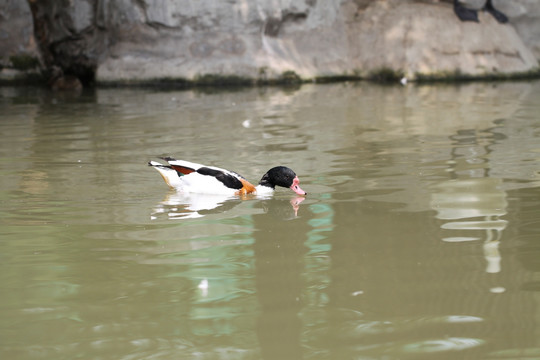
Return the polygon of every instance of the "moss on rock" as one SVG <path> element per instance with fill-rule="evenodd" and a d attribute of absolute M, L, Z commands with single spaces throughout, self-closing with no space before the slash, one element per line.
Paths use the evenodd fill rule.
<path fill-rule="evenodd" d="M 17 70 L 22 71 L 32 70 L 38 67 L 39 65 L 39 61 L 36 57 L 26 54 L 21 54 L 17 55 L 13 55 L 9 57 L 9 61 L 10 61 L 13 68 Z"/>

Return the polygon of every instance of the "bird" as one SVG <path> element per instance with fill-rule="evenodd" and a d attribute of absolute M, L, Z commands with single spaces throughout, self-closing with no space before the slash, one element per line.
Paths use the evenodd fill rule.
<path fill-rule="evenodd" d="M 167 165 L 156 161 L 149 161 L 148 165 L 156 169 L 171 188 L 188 193 L 232 195 L 245 195 L 249 194 L 266 195 L 272 194 L 276 186 L 289 188 L 299 195 L 306 195 L 307 193 L 299 187 L 299 179 L 295 172 L 289 168 L 284 166 L 276 166 L 267 171 L 262 177 L 259 183 L 255 186 L 249 182 L 242 176 L 235 172 L 217 167 L 204 165 L 182 160 L 178 160 L 171 157 L 161 157 L 160 159 L 167 161 Z"/>

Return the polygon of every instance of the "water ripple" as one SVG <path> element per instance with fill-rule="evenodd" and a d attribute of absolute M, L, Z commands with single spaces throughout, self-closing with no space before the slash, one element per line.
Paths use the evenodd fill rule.
<path fill-rule="evenodd" d="M 403 352 L 408 353 L 414 353 L 421 354 L 463 350 L 477 347 L 484 344 L 486 340 L 475 338 L 453 337 L 446 338 L 425 340 L 405 345 L 402 348 Z"/>

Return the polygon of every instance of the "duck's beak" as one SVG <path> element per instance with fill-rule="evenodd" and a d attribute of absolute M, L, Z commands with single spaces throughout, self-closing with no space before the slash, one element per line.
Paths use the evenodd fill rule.
<path fill-rule="evenodd" d="M 297 194 L 300 195 L 307 195 L 307 193 L 300 188 L 298 184 L 299 184 L 299 180 L 298 177 L 295 177 L 293 181 L 293 183 L 290 188 L 292 190 Z"/>

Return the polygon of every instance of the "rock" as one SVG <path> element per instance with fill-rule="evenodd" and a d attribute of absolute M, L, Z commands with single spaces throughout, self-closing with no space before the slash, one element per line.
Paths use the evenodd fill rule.
<path fill-rule="evenodd" d="M 537 59 L 540 59 L 540 1 L 530 0 L 515 0 L 511 1 L 501 0 L 493 0 L 494 6 L 508 16 L 512 25 L 524 43 L 532 52 Z"/>
<path fill-rule="evenodd" d="M 499 24 L 489 14 L 479 13 L 481 24 L 460 23 L 448 3 L 419 3 L 412 1 L 385 1 L 363 2 L 359 1 L 307 2 L 292 1 L 287 7 L 277 8 L 267 4 L 252 6 L 237 2 L 232 8 L 219 5 L 212 7 L 198 5 L 184 6 L 177 0 L 164 4 L 156 1 L 146 1 L 146 19 L 155 25 L 150 29 L 146 26 L 130 27 L 132 40 L 118 42 L 111 50 L 111 55 L 99 65 L 97 75 L 98 81 L 147 81 L 163 78 L 195 79 L 203 74 L 234 75 L 252 79 L 275 79 L 285 72 L 293 72 L 306 79 L 328 76 L 368 75 L 383 69 L 391 69 L 413 80 L 417 74 L 436 76 L 508 74 L 526 72 L 537 68 L 538 62 L 512 27 Z"/>
<path fill-rule="evenodd" d="M 79 79 L 72 75 L 65 75 L 62 69 L 54 65 L 51 70 L 51 74 L 48 83 L 50 87 L 53 91 L 59 92 L 59 91 L 63 92 L 78 93 L 82 92 L 83 86 Z"/>
<path fill-rule="evenodd" d="M 163 81 L 217 81 L 254 82 L 281 81 L 285 79 L 313 79 L 338 77 L 397 76 L 413 80 L 418 76 L 433 77 L 461 75 L 472 76 L 486 76 L 523 73 L 537 70 L 540 56 L 540 3 L 529 0 L 502 1 L 493 0 L 493 4 L 510 18 L 510 24 L 500 24 L 490 15 L 482 11 L 478 13 L 479 23 L 461 22 L 454 13 L 452 1 L 422 0 L 290 0 L 286 2 L 253 1 L 131 0 L 71 0 L 61 4 L 54 0 L 29 0 L 36 32 L 33 36 L 27 3 L 10 1 L 0 10 L 5 13 L 0 24 L 0 36 L 9 37 L 12 49 L 22 46 L 39 53 L 46 69 L 59 65 L 65 75 L 74 75 L 86 83 L 95 80 L 99 83 L 129 83 Z M 20 31 L 10 31 L 18 20 Z"/>
<path fill-rule="evenodd" d="M 97 26 L 94 12 L 96 8 L 91 0 L 73 0 L 66 2 L 59 2 L 55 0 L 28 0 L 31 8 L 35 31 L 35 37 L 40 49 L 46 72 L 50 72 L 54 66 L 60 67 L 65 75 L 72 75 L 87 83 L 93 82 L 95 70 L 101 57 L 106 53 L 106 46 L 109 35 Z"/>
<path fill-rule="evenodd" d="M 467 8 L 472 9 L 478 10 L 482 9 L 485 5 L 487 1 L 488 0 L 458 0 L 458 2 Z"/>
<path fill-rule="evenodd" d="M 0 57 L 0 81 L 20 81 L 27 77 L 24 74 L 29 73 L 35 75 L 40 65 L 40 54 L 34 36 L 32 17 L 28 3 L 24 1 L 0 1 L 0 42 L 1 46 Z"/>
<path fill-rule="evenodd" d="M 430 76 L 461 75 L 480 76 L 484 75 L 520 73 L 535 70 L 538 66 L 538 61 L 525 45 L 513 27 L 499 23 L 489 14 L 482 12 L 478 14 L 480 22 L 459 22 L 451 8 L 444 4 L 401 3 L 390 9 L 382 2 L 378 2 L 364 11 L 355 25 L 354 34 L 358 34 L 355 40 L 351 40 L 351 48 L 355 50 L 354 57 L 363 71 L 375 71 L 379 68 L 401 69 L 407 78 L 415 78 L 418 74 Z"/>

